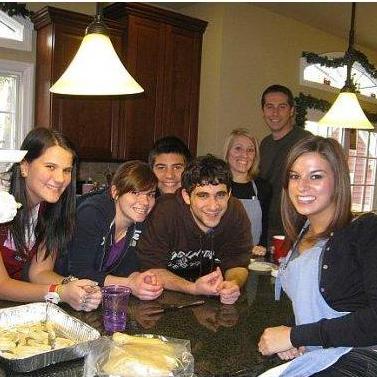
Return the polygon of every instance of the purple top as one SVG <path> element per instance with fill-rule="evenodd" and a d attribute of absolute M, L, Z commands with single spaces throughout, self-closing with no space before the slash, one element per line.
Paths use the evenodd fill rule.
<path fill-rule="evenodd" d="M 115 243 L 111 246 L 108 254 L 107 259 L 104 264 L 105 269 L 106 269 L 113 265 L 114 262 L 119 259 L 124 248 L 127 236 L 126 235 L 121 239 Z"/>

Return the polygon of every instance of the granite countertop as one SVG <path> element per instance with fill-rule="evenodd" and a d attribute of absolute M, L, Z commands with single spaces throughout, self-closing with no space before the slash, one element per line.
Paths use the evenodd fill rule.
<path fill-rule="evenodd" d="M 258 352 L 257 345 L 260 336 L 264 328 L 288 323 L 291 312 L 291 307 L 289 302 L 284 296 L 280 302 L 274 302 L 274 279 L 267 273 L 251 272 L 241 298 L 233 305 L 220 305 L 218 298 L 210 297 L 199 297 L 205 299 L 205 304 L 195 307 L 186 308 L 175 311 L 149 315 L 150 311 L 160 308 L 162 304 L 182 304 L 197 300 L 197 297 L 173 292 L 165 292 L 157 301 L 147 302 L 131 298 L 129 305 L 128 323 L 126 332 L 130 334 L 148 333 L 176 338 L 190 339 L 195 362 L 195 373 L 198 377 L 205 376 L 257 376 L 264 371 L 282 362 L 276 357 L 264 357 Z M 83 369 L 83 360 L 47 367 L 45 369 L 21 375 L 25 377 L 36 376 L 66 376 L 68 372 L 70 376 L 81 376 Z M 105 335 L 102 324 L 101 309 L 88 313 L 74 311 L 67 306 L 63 305 L 63 309 L 92 326 Z M 4 375 L 15 376 L 15 374 L 5 370 L 0 370 L 0 377 Z M 15 305 L 0 300 L 0 308 Z"/>

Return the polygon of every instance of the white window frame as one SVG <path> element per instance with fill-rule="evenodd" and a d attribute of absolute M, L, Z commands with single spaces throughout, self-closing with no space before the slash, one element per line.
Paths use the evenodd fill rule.
<path fill-rule="evenodd" d="M 338 94 L 340 89 L 333 87 L 329 85 L 318 83 L 304 79 L 304 69 L 313 64 L 314 63 L 308 63 L 305 57 L 301 57 L 299 67 L 300 65 L 300 75 L 299 82 L 300 80 L 300 85 L 330 92 Z M 344 56 L 344 52 L 333 52 L 321 54 L 321 56 L 325 56 L 329 58 L 338 58 Z M 369 103 L 377 104 L 377 98 L 374 98 L 358 93 L 358 97 L 361 97 L 362 101 L 371 102 Z"/>
<path fill-rule="evenodd" d="M 34 115 L 33 111 L 34 107 L 34 72 L 35 68 L 33 63 L 15 61 L 0 59 L 0 72 L 3 73 L 16 75 L 20 78 L 19 83 L 17 118 L 18 127 L 16 130 L 16 145 L 12 148 L 19 148 L 23 139 L 24 139 L 26 135 L 33 127 L 33 119 Z"/>
<path fill-rule="evenodd" d="M 366 163 L 370 160 L 376 160 L 376 158 L 369 156 L 369 151 L 366 156 L 354 156 L 350 155 L 349 149 L 350 139 L 350 129 L 338 129 L 342 135 L 340 139 L 340 144 L 343 146 L 345 155 L 349 164 L 349 159 L 354 157 L 365 158 Z M 305 122 L 317 122 L 324 115 L 321 111 L 317 110 L 308 109 L 307 116 L 308 120 Z M 375 211 L 377 208 L 377 173 L 375 176 L 374 189 L 374 193 L 372 203 L 372 211 Z M 364 186 L 363 196 L 363 200 L 362 205 L 364 205 L 365 197 L 365 188 L 369 185 L 364 182 L 363 184 L 351 183 L 351 187 L 360 186 Z M 325 137 L 332 137 L 328 136 L 330 129 L 329 127 L 319 126 L 322 129 L 326 129 L 326 133 Z"/>
<path fill-rule="evenodd" d="M 31 21 L 20 16 L 16 16 L 10 17 L 4 12 L 0 10 L 0 20 L 5 24 L 16 30 L 18 35 L 20 36 L 20 40 L 13 39 L 9 38 L 4 38 L 0 36 L 0 47 L 20 50 L 25 51 L 32 51 L 34 25 Z"/>

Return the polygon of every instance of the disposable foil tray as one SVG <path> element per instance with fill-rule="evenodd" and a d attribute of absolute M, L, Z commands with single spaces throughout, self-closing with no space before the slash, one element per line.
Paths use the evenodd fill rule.
<path fill-rule="evenodd" d="M 0 328 L 8 328 L 25 324 L 33 324 L 45 321 L 52 323 L 55 328 L 67 337 L 75 341 L 75 345 L 68 347 L 45 352 L 25 358 L 15 359 L 10 359 L 0 356 L 0 360 L 7 368 L 16 372 L 28 372 L 45 367 L 52 364 L 84 357 L 89 353 L 92 343 L 101 336 L 98 331 L 78 319 L 71 316 L 56 305 L 51 303 L 33 303 L 14 307 L 0 309 Z"/>

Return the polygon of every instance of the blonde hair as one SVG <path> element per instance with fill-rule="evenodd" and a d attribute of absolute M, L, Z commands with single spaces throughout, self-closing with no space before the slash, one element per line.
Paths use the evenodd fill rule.
<path fill-rule="evenodd" d="M 251 179 L 257 176 L 259 172 L 259 168 L 260 154 L 258 141 L 255 136 L 252 135 L 249 129 L 245 128 L 237 128 L 232 130 L 226 139 L 224 145 L 224 160 L 228 163 L 228 155 L 234 141 L 234 138 L 238 136 L 243 136 L 249 138 L 252 143 L 254 147 L 255 151 L 255 155 L 253 163 L 248 172 L 248 178 Z"/>

